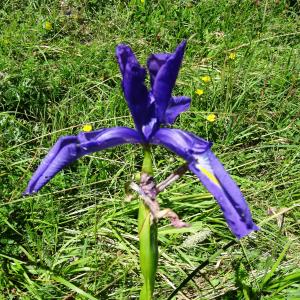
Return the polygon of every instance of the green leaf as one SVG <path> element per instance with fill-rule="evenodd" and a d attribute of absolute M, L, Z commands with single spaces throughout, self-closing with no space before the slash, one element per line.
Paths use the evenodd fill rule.
<path fill-rule="evenodd" d="M 59 276 L 53 276 L 55 275 L 51 276 L 53 280 L 54 280 L 64 285 L 75 292 L 87 298 L 87 299 L 94 300 L 99 300 L 88 293 L 84 291 L 78 287 L 71 283 L 65 279 Z"/>
<path fill-rule="evenodd" d="M 261 287 L 264 287 L 266 284 L 274 274 L 279 265 L 283 259 L 289 248 L 292 242 L 293 241 L 288 241 L 283 250 L 274 264 L 271 269 L 269 273 L 267 273 L 261 285 Z"/>

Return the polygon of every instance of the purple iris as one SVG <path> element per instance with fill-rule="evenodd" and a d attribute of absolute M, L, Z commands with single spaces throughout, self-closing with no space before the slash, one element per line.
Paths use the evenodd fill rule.
<path fill-rule="evenodd" d="M 31 194 L 37 192 L 53 177 L 68 164 L 87 154 L 126 143 L 147 145 L 148 144 L 162 145 L 183 158 L 188 162 L 189 168 L 197 176 L 216 199 L 222 210 L 225 218 L 231 230 L 238 239 L 259 228 L 253 222 L 249 208 L 240 190 L 210 149 L 213 144 L 191 133 L 177 129 L 160 128 L 161 125 L 172 124 L 180 113 L 184 112 L 189 108 L 191 99 L 184 96 L 174 97 L 172 93 L 185 51 L 186 41 L 183 41 L 173 53 L 165 53 L 153 54 L 148 58 L 147 65 L 150 74 L 151 88 L 150 92 L 145 85 L 146 69 L 141 67 L 130 47 L 123 44 L 118 45 L 116 49 L 116 55 L 123 78 L 122 86 L 126 100 L 134 120 L 136 130 L 125 127 L 106 128 L 90 132 L 82 132 L 75 136 L 66 136 L 59 139 L 43 160 L 28 184 L 25 194 Z"/>

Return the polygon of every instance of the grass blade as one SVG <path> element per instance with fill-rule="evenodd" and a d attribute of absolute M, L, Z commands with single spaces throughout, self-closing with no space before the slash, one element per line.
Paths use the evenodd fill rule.
<path fill-rule="evenodd" d="M 285 246 L 283 250 L 274 264 L 271 269 L 269 273 L 267 273 L 261 285 L 263 288 L 266 284 L 274 274 L 279 265 L 285 256 L 292 242 L 293 241 L 288 241 Z"/>
<path fill-rule="evenodd" d="M 84 291 L 78 287 L 71 283 L 65 279 L 59 276 L 52 276 L 52 280 L 53 279 L 59 283 L 60 283 L 77 293 L 87 298 L 88 299 L 92 300 L 96 300 L 98 299 L 88 293 Z"/>

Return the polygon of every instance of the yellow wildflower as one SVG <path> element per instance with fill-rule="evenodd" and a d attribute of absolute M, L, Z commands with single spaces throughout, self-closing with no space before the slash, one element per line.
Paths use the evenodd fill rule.
<path fill-rule="evenodd" d="M 211 81 L 211 77 L 207 75 L 203 76 L 202 75 L 201 80 L 206 83 L 207 83 Z"/>
<path fill-rule="evenodd" d="M 204 94 L 204 90 L 202 89 L 198 89 L 194 92 L 198 95 L 203 95 Z"/>
<path fill-rule="evenodd" d="M 44 29 L 46 29 L 48 31 L 52 30 L 53 26 L 51 22 L 47 21 L 44 23 Z"/>
<path fill-rule="evenodd" d="M 82 128 L 82 129 L 84 132 L 88 132 L 92 131 L 92 125 L 90 124 L 85 124 Z"/>
<path fill-rule="evenodd" d="M 144 4 L 145 2 L 145 0 L 141 0 L 141 3 Z"/>
<path fill-rule="evenodd" d="M 208 115 L 206 119 L 208 120 L 206 121 L 212 122 L 216 121 L 217 117 L 215 114 L 212 113 Z"/>
<path fill-rule="evenodd" d="M 236 59 L 236 53 L 235 52 L 231 52 L 228 56 L 229 59 L 234 60 Z"/>

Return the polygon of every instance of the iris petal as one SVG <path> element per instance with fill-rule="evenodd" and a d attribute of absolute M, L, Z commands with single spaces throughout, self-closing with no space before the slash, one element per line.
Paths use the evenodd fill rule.
<path fill-rule="evenodd" d="M 81 157 L 85 155 L 96 151 L 100 151 L 104 149 L 127 143 L 142 143 L 142 140 L 137 132 L 132 129 L 124 127 L 114 127 L 116 128 L 103 129 L 90 132 L 82 132 L 76 136 L 66 136 L 60 138 L 45 157 L 32 177 L 26 189 L 24 194 L 31 194 L 39 190 L 52 178 L 61 170 L 66 166 Z"/>
<path fill-rule="evenodd" d="M 184 112 L 189 109 L 191 101 L 191 99 L 187 97 L 183 96 L 180 96 L 176 97 L 172 97 L 169 103 L 165 113 L 164 120 L 163 124 L 173 124 L 180 113 Z"/>
<path fill-rule="evenodd" d="M 191 133 L 178 129 L 160 128 L 153 136 L 150 141 L 151 144 L 162 145 L 166 147 L 189 162 L 193 162 L 194 160 L 193 154 L 198 154 L 206 152 L 211 146 L 213 144 Z"/>
<path fill-rule="evenodd" d="M 116 47 L 116 55 L 122 75 L 123 75 L 122 86 L 124 93 L 124 95 L 133 118 L 137 129 L 143 137 L 147 140 L 156 126 L 155 107 L 154 103 L 151 100 L 146 87 L 144 83 L 146 75 L 146 70 L 140 66 L 135 56 L 130 47 L 126 45 L 121 44 Z M 148 129 L 144 131 L 148 133 L 148 136 L 144 136 L 143 128 L 143 127 Z"/>
<path fill-rule="evenodd" d="M 135 64 L 139 64 L 132 50 L 129 46 L 123 44 L 119 44 L 116 48 L 116 56 L 119 66 L 122 75 L 124 75 L 126 67 L 128 63 Z"/>
<path fill-rule="evenodd" d="M 152 70 L 152 77 L 156 77 L 153 83 L 152 92 L 154 96 L 156 104 L 156 114 L 160 122 L 164 122 L 164 115 L 169 103 L 171 98 L 171 94 L 175 84 L 176 79 L 178 75 L 185 49 L 186 41 L 184 41 L 176 48 L 175 52 L 160 61 L 164 62 L 161 66 L 157 67 L 158 71 L 155 76 L 153 76 L 154 72 Z M 147 64 L 152 66 L 153 62 L 149 63 Z M 149 57 L 150 62 L 153 61 Z"/>
<path fill-rule="evenodd" d="M 164 65 L 171 55 L 170 53 L 158 53 L 156 54 L 151 54 L 148 59 L 147 61 L 147 65 L 150 75 L 151 86 L 153 86 L 156 76 L 162 66 Z"/>
<path fill-rule="evenodd" d="M 195 156 L 195 161 L 189 164 L 190 169 L 201 181 L 208 190 L 215 198 L 220 206 L 228 225 L 237 238 L 241 238 L 247 235 L 253 231 L 259 229 L 252 220 L 251 214 L 247 204 L 240 190 L 219 161 L 212 152 L 209 150 L 205 153 Z"/>
<path fill-rule="evenodd" d="M 151 143 L 163 145 L 185 159 L 189 164 L 189 168 L 201 181 L 208 190 L 216 199 L 222 210 L 229 227 L 237 238 L 241 238 L 253 231 L 259 229 L 252 220 L 251 214 L 247 204 L 240 190 L 219 161 L 215 156 L 210 149 L 211 145 L 212 144 L 190 133 L 176 129 L 166 129 L 159 129 L 151 140 Z"/>

